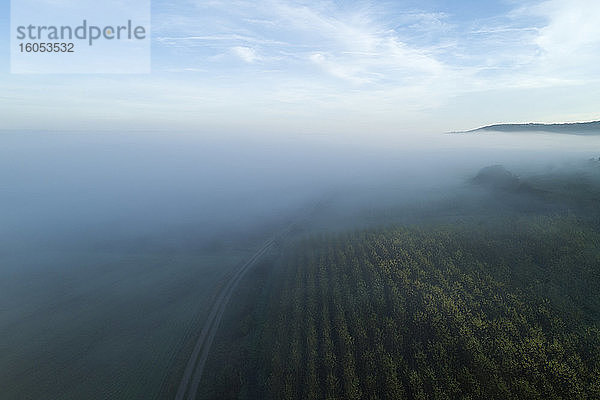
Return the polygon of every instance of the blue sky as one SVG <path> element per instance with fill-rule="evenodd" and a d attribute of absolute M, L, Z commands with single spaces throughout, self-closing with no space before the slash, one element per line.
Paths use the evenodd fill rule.
<path fill-rule="evenodd" d="M 599 117 L 600 83 L 600 2 L 594 0 L 477 1 L 473 0 L 433 1 L 314 1 L 268 0 L 264 1 L 164 0 L 152 2 L 152 75 L 10 75 L 9 70 L 9 8 L 3 1 L 0 17 L 0 53 L 0 120 L 4 129 L 176 129 L 206 132 L 339 134 L 368 137 L 454 130 L 499 122 L 594 120 Z"/>

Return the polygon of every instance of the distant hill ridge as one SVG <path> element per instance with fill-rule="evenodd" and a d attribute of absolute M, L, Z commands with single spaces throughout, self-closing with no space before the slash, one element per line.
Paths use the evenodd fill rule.
<path fill-rule="evenodd" d="M 545 132 L 566 134 L 587 135 L 600 135 L 600 121 L 593 121 L 591 122 L 567 123 L 555 123 L 551 124 L 537 123 L 513 124 L 498 124 L 490 125 L 467 131 L 455 132 L 456 133 L 473 133 L 490 131 L 503 132 Z"/>

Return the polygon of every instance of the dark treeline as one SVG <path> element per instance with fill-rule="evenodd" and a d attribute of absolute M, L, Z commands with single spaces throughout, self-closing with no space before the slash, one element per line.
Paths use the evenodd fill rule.
<path fill-rule="evenodd" d="M 264 283 L 252 288 L 252 301 L 261 307 L 236 306 L 222 341 L 232 343 L 237 351 L 228 353 L 227 368 L 217 369 L 208 374 L 203 395 L 213 398 L 331 399 L 600 399 L 600 302 L 597 295 L 600 281 L 600 235 L 575 217 L 507 217 L 496 223 L 467 223 L 425 228 L 397 228 L 315 236 L 289 248 L 274 267 L 279 272 L 267 279 L 265 271 L 250 278 Z"/>

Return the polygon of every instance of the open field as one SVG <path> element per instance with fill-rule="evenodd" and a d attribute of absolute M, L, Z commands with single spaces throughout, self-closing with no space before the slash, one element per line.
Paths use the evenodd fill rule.
<path fill-rule="evenodd" d="M 247 251 L 241 248 L 233 252 L 229 249 L 211 254 L 193 253 L 124 253 L 95 252 L 77 253 L 47 252 L 28 257 L 20 256 L 18 264 L 4 258 L 4 265 L 20 265 L 19 269 L 2 270 L 0 282 L 0 383 L 3 399 L 150 399 L 170 390 L 168 385 L 175 384 L 188 355 L 188 350 L 204 320 L 212 299 L 229 272 L 250 253 L 250 246 Z"/>
<path fill-rule="evenodd" d="M 279 254 L 273 254 L 250 273 L 227 312 L 198 394 L 199 398 L 302 399 L 340 398 L 351 399 L 594 399 L 600 396 L 600 303 L 594 294 L 600 289 L 600 223 L 598 208 L 598 164 L 592 163 L 579 168 L 519 177 L 498 166 L 482 169 L 470 185 L 444 201 L 383 210 L 366 210 L 352 220 L 356 224 L 351 230 L 347 219 L 321 210 L 329 222 L 316 221 L 303 232 L 285 243 Z"/>

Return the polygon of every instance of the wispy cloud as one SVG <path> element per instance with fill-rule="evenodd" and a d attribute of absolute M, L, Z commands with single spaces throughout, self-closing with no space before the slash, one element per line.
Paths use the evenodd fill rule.
<path fill-rule="evenodd" d="M 540 59 L 546 66 L 545 70 L 552 74 L 585 77 L 592 75 L 596 78 L 600 77 L 600 70 L 596 67 L 600 61 L 600 26 L 598 22 L 600 17 L 600 2 L 593 0 L 573 0 L 569 1 L 549 0 L 522 10 L 523 13 L 528 13 L 542 18 L 547 22 L 538 31 L 535 41 L 541 52 Z"/>
<path fill-rule="evenodd" d="M 236 46 L 231 48 L 231 52 L 245 62 L 249 63 L 253 63 L 261 59 L 261 58 L 253 48 L 240 46 Z"/>
<path fill-rule="evenodd" d="M 250 43 L 266 45 L 287 45 L 287 43 L 281 41 L 258 38 L 258 37 L 247 36 L 236 34 L 224 34 L 220 35 L 203 35 L 181 36 L 159 36 L 154 39 L 161 44 L 172 45 L 180 44 L 185 45 L 189 45 L 194 42 L 220 42 L 235 43 L 239 42 L 244 43 Z"/>
<path fill-rule="evenodd" d="M 162 31 L 157 40 L 161 45 L 177 47 L 198 47 L 199 43 L 206 49 L 213 49 L 213 55 L 207 55 L 206 60 L 221 60 L 224 53 L 232 53 L 250 65 L 259 60 L 272 63 L 271 68 L 284 68 L 292 75 L 309 73 L 312 78 L 340 80 L 340 84 L 361 85 L 365 90 L 370 85 L 397 85 L 418 84 L 420 80 L 427 82 L 444 74 L 448 67 L 436 58 L 435 51 L 441 43 L 430 43 L 430 47 L 412 45 L 399 34 L 402 29 L 413 34 L 420 30 L 449 29 L 445 14 L 402 10 L 394 19 L 380 6 L 370 2 L 347 3 L 341 6 L 337 3 L 328 1 L 312 2 L 269 0 L 256 2 L 250 6 L 245 2 L 228 3 L 218 1 L 194 3 L 202 12 L 207 12 L 207 8 L 212 8 L 212 15 L 219 14 L 219 28 L 214 32 L 212 25 L 204 32 L 198 32 L 198 24 L 191 25 L 189 31 L 201 34 L 174 36 Z"/>

